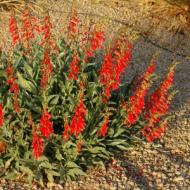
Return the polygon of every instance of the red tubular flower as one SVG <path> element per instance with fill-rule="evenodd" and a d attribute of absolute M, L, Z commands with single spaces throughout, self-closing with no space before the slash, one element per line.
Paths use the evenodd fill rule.
<path fill-rule="evenodd" d="M 6 84 L 9 85 L 10 85 L 10 87 L 9 91 L 14 94 L 13 99 L 14 101 L 13 106 L 16 113 L 19 113 L 20 111 L 19 103 L 18 98 L 19 91 L 19 87 L 16 81 L 16 77 L 14 75 L 14 71 L 12 66 L 10 64 L 6 69 L 6 73 L 8 80 L 7 78 Z"/>
<path fill-rule="evenodd" d="M 39 123 L 40 128 L 39 128 L 42 135 L 48 139 L 51 134 L 53 134 L 53 123 L 49 120 L 51 119 L 51 115 L 46 108 L 45 110 L 44 108 L 40 121 L 40 125 Z"/>
<path fill-rule="evenodd" d="M 72 13 L 69 23 L 69 24 L 68 28 L 69 32 L 72 36 L 76 34 L 78 30 L 78 25 L 79 21 L 76 10 L 75 9 Z"/>
<path fill-rule="evenodd" d="M 5 143 L 6 142 L 0 141 L 0 154 L 5 153 L 7 146 Z"/>
<path fill-rule="evenodd" d="M 75 108 L 74 115 L 71 122 L 70 126 L 71 132 L 70 130 L 71 134 L 71 135 L 74 134 L 77 138 L 79 134 L 82 133 L 84 129 L 86 124 L 85 121 L 85 117 L 87 113 L 87 111 L 84 103 L 81 97 L 80 99 L 77 106 Z"/>
<path fill-rule="evenodd" d="M 97 135 L 100 136 L 105 137 L 107 133 L 108 128 L 109 118 L 107 115 L 104 120 L 100 129 L 100 131 L 98 131 Z"/>
<path fill-rule="evenodd" d="M 162 127 L 156 127 L 156 126 L 160 121 L 160 120 L 167 112 L 171 103 L 172 98 L 173 100 L 173 96 L 172 94 L 168 94 L 168 91 L 172 85 L 174 78 L 174 67 L 171 67 L 170 70 L 165 79 L 157 89 L 151 95 L 147 104 L 146 114 L 145 116 L 148 123 L 147 124 L 143 129 L 142 132 L 143 136 L 149 141 L 153 140 L 159 137 L 164 131 L 163 129 L 164 129 L 163 125 L 167 126 L 165 125 L 167 124 L 163 123 Z"/>
<path fill-rule="evenodd" d="M 50 78 L 51 78 L 53 72 L 53 68 L 51 63 L 50 54 L 48 49 L 46 49 L 44 53 L 44 57 L 43 57 L 41 70 L 42 76 L 40 86 L 41 86 L 43 90 L 44 89 L 46 88 Z"/>
<path fill-rule="evenodd" d="M 113 59 L 111 54 L 107 54 L 106 56 L 105 54 L 103 65 L 102 63 L 102 67 L 100 71 L 100 76 L 99 74 L 100 81 L 103 85 L 107 85 L 109 80 L 111 80 L 111 76 L 113 71 L 113 63 L 112 65 Z"/>
<path fill-rule="evenodd" d="M 40 26 L 39 21 L 37 17 L 33 16 L 29 17 L 31 18 L 31 22 L 33 27 L 33 30 L 37 32 L 37 33 L 41 33 L 42 29 L 41 28 L 41 24 Z"/>
<path fill-rule="evenodd" d="M 18 99 L 18 97 L 16 96 L 13 97 L 14 102 L 13 107 L 15 112 L 18 113 L 20 112 L 20 107 Z"/>
<path fill-rule="evenodd" d="M 114 77 L 113 90 L 117 90 L 119 86 L 120 82 L 120 77 L 121 75 L 128 66 L 129 63 L 131 59 L 132 49 L 132 45 L 130 44 L 129 43 L 127 51 L 124 52 L 114 66 L 114 73 L 113 71 Z"/>
<path fill-rule="evenodd" d="M 149 126 L 150 125 L 146 125 L 143 129 L 142 133 L 144 137 L 145 138 L 146 138 L 148 142 L 151 142 L 158 138 L 163 134 L 165 130 L 168 126 L 167 122 L 163 121 L 164 122 L 161 122 L 158 126 L 157 128 L 154 124 Z"/>
<path fill-rule="evenodd" d="M 130 127 L 131 125 L 136 123 L 136 122 L 139 118 L 140 113 L 141 113 L 144 108 L 145 102 L 145 96 L 146 96 L 149 89 L 151 85 L 150 77 L 151 77 L 155 70 L 155 64 L 153 63 L 151 64 L 150 64 L 143 76 L 142 79 L 142 80 L 139 86 L 136 90 L 134 94 L 129 99 L 129 103 L 130 107 L 127 111 L 126 120 L 126 126 Z"/>
<path fill-rule="evenodd" d="M 23 42 L 27 41 L 28 42 L 28 46 L 30 49 L 30 40 L 34 38 L 34 34 L 33 29 L 31 22 L 31 20 L 28 10 L 25 10 L 23 13 L 23 29 L 22 27 L 23 33 L 21 38 L 23 41 Z"/>
<path fill-rule="evenodd" d="M 44 148 L 44 143 L 42 139 L 37 133 L 36 131 L 33 131 L 32 138 L 32 142 L 33 156 L 36 158 L 34 159 L 38 159 L 41 155 L 42 156 Z"/>
<path fill-rule="evenodd" d="M 82 149 L 82 144 L 80 140 L 78 140 L 77 143 L 76 147 L 77 149 L 77 153 L 80 153 Z"/>
<path fill-rule="evenodd" d="M 19 91 L 19 87 L 17 83 L 13 80 L 13 81 L 11 84 L 10 82 L 11 86 L 9 90 L 10 92 L 15 94 L 15 96 L 18 96 Z M 7 80 L 7 84 L 9 84 L 9 80 L 8 82 Z M 16 80 L 16 79 L 15 78 L 15 80 Z"/>
<path fill-rule="evenodd" d="M 85 45 L 87 44 L 88 36 L 88 29 L 85 28 L 83 32 L 82 33 L 82 37 L 80 43 L 82 49 L 84 49 Z"/>
<path fill-rule="evenodd" d="M 15 17 L 15 15 L 11 15 L 9 21 L 9 31 L 12 38 L 12 42 L 14 46 L 15 45 L 19 42 L 19 34 L 17 24 Z"/>
<path fill-rule="evenodd" d="M 173 82 L 174 76 L 174 67 L 171 67 L 170 70 L 165 79 L 161 84 L 150 97 L 148 103 L 147 102 L 146 117 L 147 121 L 151 120 L 156 123 L 157 123 L 160 117 L 160 116 L 165 115 L 168 109 L 172 98 L 169 98 L 168 93 L 169 88 L 171 87 Z"/>
<path fill-rule="evenodd" d="M 71 63 L 70 64 L 68 78 L 70 80 L 77 80 L 77 75 L 79 72 L 79 60 L 77 55 L 75 54 Z"/>
<path fill-rule="evenodd" d="M 3 106 L 4 105 L 0 104 L 0 127 L 3 125 L 4 121 L 4 115 L 3 110 Z"/>
<path fill-rule="evenodd" d="M 111 92 L 112 88 L 112 79 L 113 69 L 113 65 L 112 63 L 113 59 L 111 54 L 107 54 L 106 56 L 105 54 L 103 65 L 102 63 L 102 68 L 101 68 L 99 76 L 101 84 L 104 86 L 104 92 L 106 97 L 110 97 Z"/>
<path fill-rule="evenodd" d="M 105 39 L 105 33 L 103 31 L 99 31 L 95 29 L 93 29 L 95 30 L 91 32 L 91 35 L 89 45 L 88 51 L 86 53 L 87 55 L 85 56 L 90 57 L 94 56 L 94 52 L 100 48 L 102 48 L 102 45 Z"/>
<path fill-rule="evenodd" d="M 18 84 L 16 82 L 16 77 L 15 77 L 13 72 L 14 72 L 13 66 L 9 65 L 6 69 L 6 74 L 8 79 L 6 83 L 9 85 L 10 85 L 10 89 L 9 90 L 10 92 L 15 94 L 15 96 L 18 96 L 19 88 Z"/>
<path fill-rule="evenodd" d="M 119 86 L 120 82 L 120 77 L 121 75 L 127 67 L 129 62 L 131 58 L 131 51 L 132 47 L 133 46 L 129 45 L 127 50 L 122 54 L 123 53 L 119 52 L 118 61 L 113 55 L 109 54 L 105 55 L 104 61 L 100 70 L 100 76 L 99 74 L 101 84 L 104 86 L 104 92 L 106 97 L 109 98 L 112 90 L 117 90 Z"/>
<path fill-rule="evenodd" d="M 69 138 L 70 134 L 69 135 L 70 131 L 70 127 L 67 121 L 64 125 L 64 131 L 62 136 L 65 142 L 67 142 Z"/>
<path fill-rule="evenodd" d="M 9 66 L 6 68 L 6 74 L 9 79 L 10 77 L 11 75 L 12 77 L 14 70 L 13 72 L 13 67 L 11 65 L 7 65 Z"/>
<path fill-rule="evenodd" d="M 44 34 L 43 38 L 41 42 L 41 45 L 45 44 L 47 41 L 48 43 L 51 37 L 52 22 L 51 24 L 50 20 L 50 17 L 48 16 L 46 16 L 44 20 L 44 26 L 42 26 L 41 30 Z"/>

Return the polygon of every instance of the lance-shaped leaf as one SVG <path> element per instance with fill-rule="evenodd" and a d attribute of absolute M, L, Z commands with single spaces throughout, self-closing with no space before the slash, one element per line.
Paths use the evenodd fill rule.
<path fill-rule="evenodd" d="M 30 92 L 31 93 L 36 94 L 37 93 L 37 89 L 36 88 L 32 82 L 25 79 L 21 73 L 17 72 L 18 82 L 19 86 L 25 90 Z"/>

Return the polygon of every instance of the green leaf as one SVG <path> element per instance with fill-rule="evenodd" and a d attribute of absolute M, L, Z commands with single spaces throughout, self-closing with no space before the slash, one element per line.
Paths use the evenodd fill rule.
<path fill-rule="evenodd" d="M 33 78 L 33 71 L 32 67 L 27 64 L 24 64 L 24 67 L 28 75 L 32 78 Z"/>
<path fill-rule="evenodd" d="M 14 172 L 8 172 L 3 178 L 7 180 L 14 180 L 18 177 L 18 173 Z"/>
<path fill-rule="evenodd" d="M 47 157 L 46 156 L 42 156 L 37 160 L 40 162 L 45 161 L 49 161 Z"/>
<path fill-rule="evenodd" d="M 59 150 L 58 148 L 56 151 L 56 155 L 55 156 L 57 159 L 58 160 L 60 161 L 64 159 L 62 155 Z"/>
<path fill-rule="evenodd" d="M 69 169 L 69 172 L 68 170 L 67 175 L 72 176 L 74 178 L 78 175 L 84 175 L 84 176 L 87 174 L 80 169 L 78 168 L 72 168 L 74 169 Z"/>
<path fill-rule="evenodd" d="M 55 169 L 55 168 L 51 163 L 46 161 L 47 162 L 41 162 L 39 166 L 43 168 L 51 169 Z"/>
<path fill-rule="evenodd" d="M 95 63 L 89 63 L 85 64 L 87 65 L 87 67 L 96 65 L 98 63 L 93 62 Z"/>
<path fill-rule="evenodd" d="M 107 160 L 110 158 L 109 155 L 101 154 L 97 154 L 97 156 Z"/>
<path fill-rule="evenodd" d="M 59 177 L 60 175 L 60 173 L 53 170 L 48 170 L 48 173 L 53 174 L 51 175 Z"/>
<path fill-rule="evenodd" d="M 58 59 L 60 60 L 65 56 L 65 52 L 61 52 L 60 54 L 59 52 Z"/>
<path fill-rule="evenodd" d="M 123 128 L 118 128 L 116 132 L 113 136 L 115 138 L 119 136 L 127 130 Z"/>
<path fill-rule="evenodd" d="M 33 83 L 27 80 L 23 77 L 21 73 L 17 72 L 18 82 L 19 85 L 24 89 L 32 93 L 36 93 L 35 94 L 37 93 L 37 89 L 36 88 L 33 84 Z"/>
<path fill-rule="evenodd" d="M 58 104 L 59 99 L 59 95 L 50 95 L 47 100 L 49 104 L 54 105 Z"/>
<path fill-rule="evenodd" d="M 33 111 L 38 113 L 41 114 L 41 107 L 40 106 L 36 106 L 36 104 L 35 104 L 32 102 L 27 101 L 25 102 L 27 106 L 28 106 L 30 110 L 34 110 Z M 35 105 L 35 106 L 34 106 L 34 105 Z"/>
<path fill-rule="evenodd" d="M 46 176 L 47 174 L 48 183 L 52 183 L 50 184 L 54 183 L 54 180 L 53 175 L 49 170 L 45 170 Z"/>
<path fill-rule="evenodd" d="M 34 176 L 33 172 L 30 168 L 23 166 L 19 166 L 20 170 L 25 173 L 29 175 L 30 175 Z"/>
<path fill-rule="evenodd" d="M 94 154 L 100 153 L 106 150 L 104 149 L 106 148 L 102 147 L 97 146 L 89 148 L 89 151 Z"/>
<path fill-rule="evenodd" d="M 66 164 L 68 168 L 80 168 L 75 162 L 69 161 L 70 162 L 66 162 L 68 163 Z"/>
<path fill-rule="evenodd" d="M 125 151 L 129 149 L 129 148 L 130 147 L 121 145 L 117 145 L 115 146 L 121 150 Z"/>
<path fill-rule="evenodd" d="M 92 161 L 94 165 L 97 165 L 103 168 L 104 169 L 105 169 L 105 165 L 103 161 L 99 160 L 101 161 L 94 161 L 96 160 Z"/>
<path fill-rule="evenodd" d="M 6 70 L 0 70 L 0 77 L 5 77 L 6 76 L 5 71 Z"/>
<path fill-rule="evenodd" d="M 24 173 L 27 174 L 28 177 L 27 177 L 29 184 L 31 184 L 33 180 L 34 175 L 32 170 L 30 168 L 23 166 L 19 166 L 20 170 Z"/>
<path fill-rule="evenodd" d="M 109 140 L 112 142 L 108 143 L 110 142 L 106 143 L 106 144 L 110 146 L 114 146 L 124 143 L 122 142 L 126 142 L 126 140 L 122 139 L 117 139 L 113 140 Z"/>
<path fill-rule="evenodd" d="M 11 164 L 11 163 L 14 159 L 14 157 L 10 158 L 10 159 L 6 161 L 5 166 L 5 170 L 9 168 Z"/>

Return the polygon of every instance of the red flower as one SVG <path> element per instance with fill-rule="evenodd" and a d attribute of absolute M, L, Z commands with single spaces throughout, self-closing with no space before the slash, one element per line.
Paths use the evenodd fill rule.
<path fill-rule="evenodd" d="M 136 123 L 136 122 L 139 118 L 140 113 L 143 111 L 145 103 L 145 97 L 147 94 L 149 87 L 150 89 L 151 83 L 150 78 L 155 70 L 155 64 L 153 63 L 154 64 L 150 64 L 143 76 L 141 80 L 141 82 L 133 95 L 129 98 L 129 102 L 130 106 L 128 110 L 125 111 L 127 111 L 126 120 L 126 126 L 129 127 L 134 124 Z"/>
<path fill-rule="evenodd" d="M 22 27 L 23 33 L 21 38 L 23 41 L 23 42 L 27 41 L 28 43 L 28 48 L 30 48 L 30 40 L 34 38 L 34 34 L 33 29 L 31 22 L 31 20 L 28 10 L 25 10 L 23 13 L 23 29 Z"/>
<path fill-rule="evenodd" d="M 19 41 L 19 34 L 17 24 L 15 17 L 15 15 L 11 15 L 9 21 L 9 31 L 12 38 L 13 45 L 16 45 Z"/>
<path fill-rule="evenodd" d="M 50 17 L 48 16 L 46 16 L 43 22 L 44 24 L 44 26 L 42 26 L 41 31 L 42 31 L 44 35 L 43 34 L 43 38 L 41 42 L 41 45 L 44 45 L 47 41 L 48 43 L 51 37 L 52 22 L 51 24 L 50 20 Z"/>
<path fill-rule="evenodd" d="M 69 135 L 70 130 L 69 132 L 70 128 L 70 127 L 67 121 L 64 125 L 64 131 L 62 136 L 65 142 L 67 142 L 69 138 L 70 134 Z"/>
<path fill-rule="evenodd" d="M 3 106 L 4 105 L 0 104 L 0 127 L 3 125 L 4 121 L 4 115 L 3 110 Z"/>
<path fill-rule="evenodd" d="M 105 55 L 104 61 L 100 70 L 100 76 L 99 74 L 101 84 L 103 85 L 104 89 L 105 96 L 108 98 L 110 97 L 112 89 L 113 90 L 117 90 L 119 86 L 120 82 L 120 77 L 121 75 L 127 67 L 129 62 L 131 58 L 131 48 L 133 48 L 129 45 L 127 50 L 122 54 L 120 51 L 118 59 L 114 59 L 116 58 L 111 54 L 109 54 Z"/>
<path fill-rule="evenodd" d="M 3 153 L 5 153 L 7 146 L 4 142 L 0 141 L 0 155 Z"/>
<path fill-rule="evenodd" d="M 107 133 L 108 128 L 109 118 L 107 115 L 104 120 L 100 129 L 100 131 L 98 131 L 97 135 L 100 136 L 105 137 Z"/>
<path fill-rule="evenodd" d="M 87 44 L 88 36 L 88 30 L 86 27 L 82 33 L 82 37 L 80 43 L 82 49 L 84 49 L 85 45 Z"/>
<path fill-rule="evenodd" d="M 71 35 L 75 35 L 77 32 L 78 28 L 77 28 L 79 21 L 76 10 L 75 9 L 72 13 L 69 23 L 68 29 Z"/>
<path fill-rule="evenodd" d="M 51 121 L 50 122 L 51 116 L 51 115 L 46 108 L 45 110 L 44 108 L 40 121 L 40 125 L 39 123 L 40 128 L 39 129 L 42 135 L 48 139 L 51 134 L 53 134 L 53 127 L 52 127 L 53 125 Z"/>
<path fill-rule="evenodd" d="M 71 80 L 77 80 L 77 75 L 79 72 L 79 60 L 76 54 L 75 54 L 71 63 L 70 64 L 68 78 Z"/>
<path fill-rule="evenodd" d="M 148 103 L 147 102 L 146 117 L 147 121 L 151 120 L 151 122 L 156 123 L 159 121 L 160 117 L 166 114 L 172 99 L 172 97 L 170 96 L 168 96 L 168 91 L 169 89 L 172 85 L 174 77 L 174 67 L 171 67 L 170 70 L 165 79 L 161 84 L 153 93 L 150 97 Z"/>
<path fill-rule="evenodd" d="M 16 79 L 14 79 L 12 83 L 10 83 L 11 85 L 9 90 L 10 92 L 15 94 L 17 96 L 19 92 L 19 88 L 18 84 L 14 81 Z M 9 81 L 7 81 L 7 84 L 9 84 Z"/>
<path fill-rule="evenodd" d="M 166 122 L 162 122 L 160 125 L 159 123 L 161 118 L 166 114 L 168 109 L 169 109 L 170 104 L 173 97 L 173 95 L 172 94 L 168 94 L 168 91 L 172 85 L 174 77 L 174 67 L 171 67 L 170 70 L 165 79 L 158 88 L 154 91 L 150 97 L 147 105 L 146 114 L 145 116 L 147 121 L 147 125 L 143 128 L 142 133 L 145 138 L 150 142 L 157 138 L 161 137 L 160 136 L 164 131 L 167 125 Z M 159 124 L 159 126 L 160 127 L 156 127 L 157 124 Z"/>
<path fill-rule="evenodd" d="M 165 130 L 168 125 L 166 121 L 162 121 L 164 122 L 161 122 L 158 126 L 157 128 L 154 124 L 149 126 L 150 125 L 146 125 L 143 129 L 142 132 L 143 136 L 147 139 L 148 142 L 151 142 L 158 138 L 163 134 Z"/>
<path fill-rule="evenodd" d="M 87 111 L 83 101 L 81 97 L 80 99 L 77 106 L 75 108 L 74 115 L 71 122 L 70 127 L 71 131 L 71 135 L 74 134 L 75 134 L 75 135 L 77 138 L 79 134 L 83 132 L 84 129 L 86 124 L 85 121 L 85 116 L 87 113 Z"/>
<path fill-rule="evenodd" d="M 100 76 L 100 82 L 104 85 L 108 84 L 108 81 L 111 80 L 111 76 L 113 71 L 113 63 L 112 65 L 113 59 L 111 54 L 106 54 L 108 55 L 105 55 L 103 64 L 102 65 L 102 69 L 101 67 L 99 78 Z"/>
<path fill-rule="evenodd" d="M 100 76 L 99 74 L 101 84 L 104 86 L 104 92 L 106 97 L 110 97 L 111 92 L 112 88 L 112 81 L 113 83 L 112 79 L 113 69 L 113 65 L 112 63 L 113 59 L 111 54 L 107 54 L 106 56 L 105 54 L 103 65 L 102 63 L 102 67 L 100 71 Z"/>
<path fill-rule="evenodd" d="M 121 56 L 118 60 L 114 66 L 114 73 L 113 71 L 114 77 L 113 90 L 117 90 L 119 86 L 120 82 L 120 77 L 121 75 L 128 66 L 128 64 L 131 59 L 132 46 L 129 43 L 127 51 L 126 50 L 122 56 L 121 54 Z"/>
<path fill-rule="evenodd" d="M 9 79 L 10 77 L 11 75 L 12 77 L 14 70 L 13 72 L 13 67 L 11 65 L 7 65 L 9 66 L 6 68 L 6 74 Z"/>
<path fill-rule="evenodd" d="M 41 70 L 42 76 L 40 86 L 41 86 L 43 90 L 44 89 L 46 88 L 50 78 L 51 78 L 53 72 L 53 68 L 51 63 L 50 54 L 49 50 L 47 48 L 44 53 L 44 57 L 43 57 Z"/>
<path fill-rule="evenodd" d="M 13 106 L 15 112 L 18 113 L 20 112 L 20 107 L 19 103 L 18 98 L 19 97 L 15 96 L 13 98 L 14 101 Z"/>
<path fill-rule="evenodd" d="M 44 148 L 44 143 L 42 139 L 37 133 L 36 131 L 33 131 L 32 138 L 32 142 L 33 156 L 36 158 L 34 159 L 38 159 L 41 155 L 42 156 Z"/>
<path fill-rule="evenodd" d="M 82 149 L 82 144 L 80 140 L 77 141 L 76 149 L 77 147 L 77 152 L 80 153 Z"/>
<path fill-rule="evenodd" d="M 89 45 L 87 53 L 86 51 L 87 57 L 91 57 L 94 56 L 94 52 L 100 48 L 102 48 L 102 45 L 105 39 L 105 35 L 103 31 L 99 31 L 95 29 L 93 29 L 95 30 L 91 32 L 91 35 Z"/>
<path fill-rule="evenodd" d="M 37 33 L 41 33 L 42 29 L 41 28 L 41 24 L 40 26 L 39 21 L 37 17 L 33 16 L 30 17 L 33 27 L 33 30 L 37 32 Z"/>
<path fill-rule="evenodd" d="M 19 88 L 18 84 L 16 82 L 16 76 L 15 78 L 14 73 L 13 66 L 9 65 L 6 69 L 7 81 L 6 80 L 7 85 L 10 85 L 10 87 L 9 91 L 14 94 L 13 99 L 14 101 L 13 106 L 16 113 L 19 113 L 20 111 L 19 102 L 18 100 Z"/>
<path fill-rule="evenodd" d="M 18 84 L 14 81 L 16 81 L 16 76 L 15 78 L 13 71 L 14 73 L 13 66 L 9 65 L 6 69 L 6 74 L 8 79 L 6 83 L 9 85 L 10 85 L 10 89 L 9 90 L 10 92 L 15 94 L 15 96 L 18 96 L 19 88 Z"/>

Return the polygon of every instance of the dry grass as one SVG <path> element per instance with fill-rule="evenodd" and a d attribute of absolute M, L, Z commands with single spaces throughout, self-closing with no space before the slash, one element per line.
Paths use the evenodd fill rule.
<path fill-rule="evenodd" d="M 190 6 L 190 1 L 188 0 L 164 0 L 171 4 L 185 5 L 186 5 Z"/>
<path fill-rule="evenodd" d="M 163 19 L 167 19 L 168 21 L 168 30 L 171 31 L 176 32 L 174 33 L 179 32 L 183 33 L 185 30 L 189 30 L 190 18 L 190 11 L 189 13 L 190 8 L 188 5 L 184 4 L 178 5 L 180 4 L 170 4 L 161 0 L 157 1 L 155 0 L 154 3 L 155 1 L 154 7 L 153 5 L 152 10 L 153 14 L 158 16 Z"/>
<path fill-rule="evenodd" d="M 31 9 L 35 11 L 37 9 L 41 9 L 37 2 L 35 1 L 37 0 L 32 0 L 28 1 L 24 0 L 0 0 L 0 9 L 1 13 L 5 13 L 10 11 L 13 10 L 17 12 L 22 12 L 23 8 L 24 10 L 26 6 L 27 6 Z"/>

